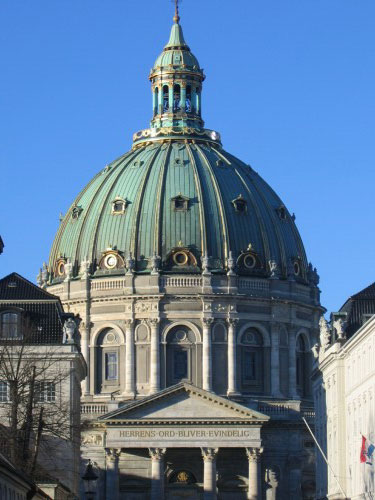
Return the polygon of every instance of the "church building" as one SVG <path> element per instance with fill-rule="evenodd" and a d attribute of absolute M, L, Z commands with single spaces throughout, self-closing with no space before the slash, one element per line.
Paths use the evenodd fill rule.
<path fill-rule="evenodd" d="M 324 310 L 320 304 L 317 272 L 309 262 L 293 216 L 276 193 L 250 165 L 224 150 L 219 132 L 204 127 L 202 108 L 203 69 L 185 41 L 177 8 L 169 39 L 149 74 L 153 98 L 151 127 L 134 133 L 132 149 L 102 169 L 77 196 L 61 222 L 50 253 L 49 262 L 39 276 L 39 285 L 60 298 L 66 311 L 80 316 L 81 349 L 90 371 L 82 386 L 81 412 L 85 423 L 82 448 L 82 471 L 90 458 L 98 475 L 97 498 L 138 500 L 177 499 L 313 499 L 315 494 L 315 447 L 301 417 L 314 421 L 311 382 L 311 348 L 319 339 L 319 318 Z"/>

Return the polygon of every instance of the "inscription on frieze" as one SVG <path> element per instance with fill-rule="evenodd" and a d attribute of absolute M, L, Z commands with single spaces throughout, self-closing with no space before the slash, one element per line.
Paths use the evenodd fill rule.
<path fill-rule="evenodd" d="M 163 444 L 170 447 L 189 446 L 196 446 L 210 444 L 214 445 L 220 443 L 220 446 L 235 447 L 242 447 L 260 440 L 260 429 L 255 426 L 217 427 L 173 427 L 142 427 L 132 428 L 107 428 L 107 446 L 138 447 L 145 447 L 155 445 Z"/>

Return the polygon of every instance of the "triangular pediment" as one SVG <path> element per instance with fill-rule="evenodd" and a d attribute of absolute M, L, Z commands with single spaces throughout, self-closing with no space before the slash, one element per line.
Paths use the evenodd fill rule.
<path fill-rule="evenodd" d="M 129 404 L 100 417 L 100 421 L 137 421 L 158 422 L 162 421 L 177 422 L 195 422 L 199 421 L 212 422 L 224 421 L 239 422 L 252 422 L 260 424 L 267 421 L 270 417 L 232 401 L 186 383 L 180 383 L 141 400 Z"/>

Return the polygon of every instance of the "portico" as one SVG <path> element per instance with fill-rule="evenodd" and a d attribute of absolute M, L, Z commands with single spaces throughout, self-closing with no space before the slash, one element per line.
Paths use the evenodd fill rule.
<path fill-rule="evenodd" d="M 217 498 L 218 488 L 218 475 L 222 476 L 225 469 L 223 465 L 229 451 L 242 461 L 246 472 L 241 497 L 253 500 L 260 498 L 261 490 L 260 477 L 261 443 L 260 432 L 262 426 L 270 417 L 186 383 L 181 383 L 146 398 L 141 401 L 136 401 L 99 418 L 97 424 L 101 431 L 107 457 L 106 474 L 106 496 L 112 499 L 127 498 L 127 494 L 138 491 L 139 498 L 144 498 L 134 483 L 142 483 L 142 477 L 136 477 L 135 469 L 130 469 L 129 454 L 139 454 L 150 463 L 148 475 L 149 479 L 147 490 L 150 498 L 154 500 L 165 498 L 202 498 L 206 500 L 213 500 Z M 193 468 L 189 464 L 189 460 L 194 462 Z"/>

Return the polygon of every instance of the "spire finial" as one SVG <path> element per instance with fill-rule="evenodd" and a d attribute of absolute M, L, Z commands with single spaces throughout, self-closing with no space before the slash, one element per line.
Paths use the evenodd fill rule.
<path fill-rule="evenodd" d="M 180 0 L 172 0 L 175 4 L 175 14 L 173 20 L 176 24 L 178 24 L 180 20 L 179 11 L 179 1 L 182 1 Z"/>

